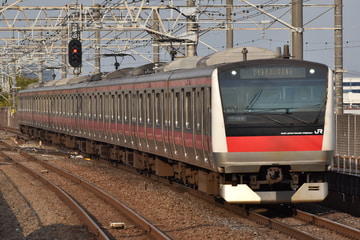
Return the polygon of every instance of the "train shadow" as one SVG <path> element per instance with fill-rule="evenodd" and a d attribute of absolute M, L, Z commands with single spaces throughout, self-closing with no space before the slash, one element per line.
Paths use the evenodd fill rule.
<path fill-rule="evenodd" d="M 19 222 L 16 217 L 13 213 L 11 207 L 7 204 L 6 200 L 5 200 L 2 192 L 0 192 L 0 239 L 25 239 L 23 235 L 23 230 Z"/>
<path fill-rule="evenodd" d="M 53 225 L 45 226 L 33 232 L 27 236 L 26 235 L 26 240 L 38 240 L 45 239 L 43 240 L 52 239 L 56 239 L 77 240 L 82 239 L 93 240 L 97 239 L 95 236 L 90 233 L 89 232 L 85 226 L 77 225 L 70 226 L 62 224 L 55 224 Z"/>

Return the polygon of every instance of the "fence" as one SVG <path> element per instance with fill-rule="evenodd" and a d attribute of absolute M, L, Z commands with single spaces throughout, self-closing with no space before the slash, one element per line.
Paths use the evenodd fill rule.
<path fill-rule="evenodd" d="M 360 176 L 360 115 L 346 114 L 342 115 L 336 115 L 336 148 L 335 155 L 333 159 L 332 167 L 334 171 L 346 174 Z"/>

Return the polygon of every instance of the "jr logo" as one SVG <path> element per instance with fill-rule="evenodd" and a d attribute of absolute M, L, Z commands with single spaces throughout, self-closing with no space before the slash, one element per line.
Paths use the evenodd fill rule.
<path fill-rule="evenodd" d="M 316 129 L 318 130 L 314 131 L 314 134 L 323 134 L 323 129 Z"/>

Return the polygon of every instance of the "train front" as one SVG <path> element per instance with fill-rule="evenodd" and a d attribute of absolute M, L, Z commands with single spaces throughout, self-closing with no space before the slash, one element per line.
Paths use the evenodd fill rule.
<path fill-rule="evenodd" d="M 335 143 L 334 97 L 332 75 L 328 67 L 324 65 L 310 62 L 282 59 L 257 60 L 225 65 L 214 71 L 212 83 L 212 143 L 214 160 L 220 174 L 220 194 L 227 202 L 249 204 L 288 203 L 315 202 L 324 200 L 328 193 L 328 187 L 324 177 L 332 157 Z"/>

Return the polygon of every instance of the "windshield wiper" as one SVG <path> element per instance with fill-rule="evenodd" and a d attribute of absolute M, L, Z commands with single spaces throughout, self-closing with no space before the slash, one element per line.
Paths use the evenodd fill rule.
<path fill-rule="evenodd" d="M 259 99 L 263 91 L 263 89 L 259 89 L 261 90 L 257 91 L 251 99 L 248 105 L 246 106 L 245 111 L 250 111 L 255 104 Z"/>

